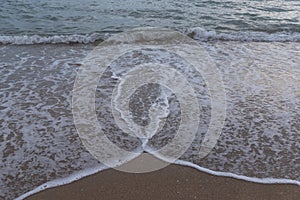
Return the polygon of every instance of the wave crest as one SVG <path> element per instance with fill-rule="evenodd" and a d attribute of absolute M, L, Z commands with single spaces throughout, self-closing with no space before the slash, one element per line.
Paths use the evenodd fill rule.
<path fill-rule="evenodd" d="M 62 35 L 46 36 L 42 36 L 36 35 L 30 36 L 26 35 L 22 36 L 0 36 L 0 44 L 19 44 L 17 45 L 26 44 L 57 44 L 61 43 L 65 44 L 74 43 L 81 43 L 85 44 L 94 42 L 100 38 L 98 34 L 84 35 L 80 35 L 77 34 L 73 35 Z"/>
<path fill-rule="evenodd" d="M 185 31 L 186 34 L 192 38 L 197 40 L 204 41 L 212 41 L 216 40 L 227 41 L 241 41 L 248 42 L 246 41 L 253 42 L 300 42 L 300 33 L 296 32 L 278 32 L 272 33 L 253 31 L 240 32 L 224 33 L 217 33 L 216 31 L 212 30 L 207 30 L 200 27 L 193 27 L 195 28 L 190 28 Z"/>
<path fill-rule="evenodd" d="M 189 28 L 184 31 L 185 34 L 194 39 L 200 41 L 230 41 L 253 42 L 300 42 L 300 32 L 279 32 L 271 33 L 254 31 L 236 32 L 221 33 L 214 30 L 207 30 L 203 28 L 199 27 L 192 27 L 194 28 Z M 92 33 L 94 34 L 86 35 L 75 34 L 73 35 L 65 35 L 43 36 L 36 35 L 30 36 L 26 35 L 20 36 L 0 36 L 0 44 L 15 44 L 19 45 L 36 44 L 61 44 L 80 43 L 85 44 L 92 43 L 98 40 L 105 40 L 107 35 L 103 35 L 96 33 Z"/>

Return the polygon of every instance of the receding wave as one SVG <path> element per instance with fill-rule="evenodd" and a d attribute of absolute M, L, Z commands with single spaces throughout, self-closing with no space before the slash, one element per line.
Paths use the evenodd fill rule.
<path fill-rule="evenodd" d="M 199 166 L 192 163 L 180 160 L 177 160 L 174 164 L 185 166 L 197 169 L 198 170 L 205 173 L 217 176 L 235 178 L 235 179 L 247 181 L 256 183 L 269 184 L 288 184 L 299 185 L 300 187 L 300 182 L 295 180 L 285 179 L 267 178 L 263 178 L 249 177 L 235 174 L 226 172 L 219 172 L 215 171 L 205 168 Z M 81 179 L 82 178 L 101 172 L 101 171 L 109 169 L 110 168 L 102 166 L 98 166 L 92 168 L 86 169 L 73 174 L 65 178 L 57 179 L 45 183 L 37 187 L 32 190 L 25 193 L 15 199 L 16 200 L 22 200 L 32 195 L 50 188 L 52 188 L 68 184 Z"/>
<path fill-rule="evenodd" d="M 217 32 L 214 30 L 207 30 L 200 27 L 196 27 L 192 28 L 189 28 L 184 31 L 183 32 L 190 37 L 196 40 L 203 41 L 231 41 L 254 42 L 300 42 L 300 32 L 278 32 L 272 33 L 252 31 L 242 32 L 233 32 L 225 33 Z M 94 34 L 84 35 L 77 34 L 73 35 L 65 35 L 43 36 L 35 35 L 31 36 L 27 35 L 21 36 L 0 36 L 0 44 L 15 44 L 19 45 L 34 44 L 63 44 L 78 43 L 85 44 L 92 43 L 96 41 L 100 41 L 106 38 L 104 34 L 92 33 Z"/>
<path fill-rule="evenodd" d="M 208 52 L 208 57 L 199 56 L 199 60 L 212 59 L 222 75 L 226 94 L 226 120 L 218 143 L 208 156 L 202 159 L 198 156 L 203 139 L 210 121 L 211 100 L 204 78 L 184 59 L 168 52 L 158 49 L 145 49 L 128 52 L 115 60 L 100 79 L 95 95 L 95 108 L 99 123 L 105 128 L 108 138 L 122 148 L 133 151 L 142 146 L 144 151 L 160 149 L 171 141 L 179 124 L 181 108 L 175 95 L 169 95 L 169 90 L 141 87 L 133 95 L 132 105 L 147 105 L 145 111 L 136 106 L 129 109 L 137 123 L 148 123 L 150 114 L 148 110 L 150 103 L 164 103 L 164 94 L 170 96 L 168 101 L 170 113 L 167 123 L 174 123 L 174 126 L 167 126 L 151 138 L 146 146 L 134 137 L 123 135 L 114 121 L 111 101 L 115 87 L 126 72 L 139 63 L 167 63 L 186 77 L 190 84 L 194 87 L 201 106 L 201 124 L 195 140 L 177 164 L 187 165 L 212 174 L 237 178 L 250 181 L 266 183 L 289 183 L 299 185 L 300 179 L 299 151 L 300 109 L 299 89 L 300 79 L 300 50 L 299 43 L 291 42 L 280 43 L 274 42 L 246 42 L 225 41 L 221 42 L 200 42 L 201 46 Z M 1 163 L 0 182 L 0 198 L 12 199 L 30 191 L 36 191 L 56 185 L 67 183 L 102 169 L 98 162 L 84 147 L 76 131 L 72 111 L 72 99 L 74 82 L 83 59 L 93 50 L 94 45 L 7 45 L 0 48 L 1 93 L 0 122 L 2 129 L 0 136 Z M 155 100 L 148 100 L 148 95 Z"/>

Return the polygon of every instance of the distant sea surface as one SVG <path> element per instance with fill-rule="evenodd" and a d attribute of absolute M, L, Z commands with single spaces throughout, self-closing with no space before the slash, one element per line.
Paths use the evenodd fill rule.
<path fill-rule="evenodd" d="M 5 1 L 1 1 L 0 16 L 0 36 L 28 36 L 39 35 L 37 36 L 85 35 L 94 36 L 89 40 L 103 38 L 106 33 L 114 33 L 137 27 L 151 26 L 156 27 L 165 27 L 183 31 L 190 28 L 196 27 L 200 27 L 208 31 L 212 31 L 216 33 L 228 33 L 227 37 L 238 34 L 242 40 L 246 40 L 250 38 L 264 40 L 261 36 L 261 33 L 278 34 L 279 39 L 282 34 L 287 34 L 285 40 L 299 40 L 300 26 L 300 1 L 296 0 L 231 0 L 225 1 L 217 0 L 213 1 L 179 0 L 150 1 L 142 0 L 125 0 L 121 1 L 105 0 L 98 1 L 92 0 L 80 0 L 76 1 L 68 0 L 34 1 L 36 0 L 12 1 Z M 0 42 L 4 43 L 17 42 L 9 38 L 0 37 Z M 64 38 L 56 41 L 67 41 L 73 38 Z M 273 40 L 277 40 L 274 34 Z M 217 36 L 211 35 L 212 39 Z"/>

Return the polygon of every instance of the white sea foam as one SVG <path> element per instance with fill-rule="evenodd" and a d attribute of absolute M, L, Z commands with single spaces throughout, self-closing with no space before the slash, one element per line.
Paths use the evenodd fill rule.
<path fill-rule="evenodd" d="M 229 177 L 237 179 L 255 183 L 272 184 L 292 184 L 300 186 L 300 181 L 293 180 L 287 179 L 269 178 L 262 178 L 250 177 L 236 174 L 232 173 L 216 171 L 211 170 L 200 166 L 193 163 L 181 160 L 178 160 L 174 163 L 176 164 L 184 166 L 186 166 L 194 168 L 198 170 L 212 175 L 224 177 Z"/>
<path fill-rule="evenodd" d="M 224 33 L 217 33 L 216 31 L 212 30 L 207 30 L 203 28 L 199 27 L 193 27 L 195 28 L 190 28 L 185 31 L 186 34 L 193 38 L 197 40 L 204 41 L 218 40 L 227 41 L 242 41 L 269 42 L 286 42 L 290 41 L 295 42 L 299 42 L 300 40 L 300 33 L 294 32 L 281 32 L 269 33 L 265 32 L 249 31 L 238 32 Z"/>
<path fill-rule="evenodd" d="M 5 44 L 17 44 L 19 45 L 24 44 L 53 44 L 66 43 L 64 44 L 73 43 L 81 43 L 85 44 L 94 42 L 100 38 L 98 34 L 84 35 L 74 34 L 76 35 L 62 35 L 46 36 L 42 36 L 36 35 L 30 36 L 26 35 L 22 36 L 0 36 L 0 43 Z"/>
<path fill-rule="evenodd" d="M 246 177 L 248 176 L 238 175 L 233 173 L 214 171 L 197 165 L 193 163 L 181 160 L 177 160 L 174 164 L 190 167 L 194 168 L 202 172 L 216 176 L 225 177 L 229 177 L 237 179 L 255 183 L 270 184 L 291 184 L 300 186 L 300 182 L 295 180 L 286 179 L 266 178 Z M 91 168 L 77 172 L 65 178 L 62 178 L 47 182 L 24 194 L 16 198 L 15 200 L 22 200 L 30 196 L 45 190 L 48 189 L 68 184 L 74 182 L 83 178 L 100 172 L 110 168 L 103 166 L 96 166 L 98 167 Z"/>
<path fill-rule="evenodd" d="M 299 43 L 275 43 L 221 42 L 213 43 L 207 42 L 202 45 L 214 60 L 222 73 L 227 89 L 228 105 L 228 120 L 220 139 L 214 150 L 205 159 L 198 159 L 198 148 L 201 143 L 201 134 L 181 159 L 189 162 L 175 162 L 179 164 L 188 165 L 215 175 L 232 177 L 254 182 L 267 183 L 287 183 L 299 185 L 299 165 L 297 161 L 299 153 L 299 109 L 300 103 L 299 94 L 300 54 Z M 3 100 L 0 109 L 3 137 L 0 142 L 1 159 L 0 188 L 2 197 L 13 198 L 40 185 L 45 180 L 50 181 L 56 178 L 66 177 L 75 172 L 94 167 L 98 165 L 91 155 L 85 151 L 72 124 L 70 100 L 77 64 L 94 45 L 46 45 L 28 46 L 4 45 L 0 48 L 0 63 L 2 91 L 0 95 Z M 173 67 L 185 75 L 194 87 L 198 87 L 197 91 L 202 91 L 198 96 L 202 103 L 203 112 L 209 112 L 209 98 L 206 99 L 205 87 L 202 78 L 194 72 L 190 66 L 176 56 L 164 51 L 157 51 L 144 50 L 140 52 L 147 61 L 172 63 Z M 130 69 L 135 63 L 135 52 L 130 52 L 111 65 L 112 71 L 117 72 Z M 148 147 L 144 142 L 143 147 L 154 151 L 163 146 L 165 141 L 172 138 L 167 134 L 172 132 L 168 129 L 148 142 L 153 145 Z M 134 152 L 135 146 L 142 145 L 131 138 L 122 136 L 120 139 L 111 137 L 117 144 Z M 109 84 L 103 79 L 101 96 L 99 91 L 99 101 L 106 97 L 111 96 L 108 89 Z M 104 116 L 110 108 L 111 99 L 107 98 L 107 103 L 96 104 Z M 108 81 L 121 79 L 123 73 L 107 73 Z M 62 179 L 49 185 L 59 185 L 68 182 Z M 177 111 L 176 104 L 170 104 L 171 112 Z M 104 120 L 105 125 L 112 124 L 105 117 L 98 117 Z M 205 132 L 205 124 L 201 124 L 201 132 Z M 122 146 L 123 141 L 129 141 Z M 209 121 L 205 119 L 199 123 Z"/>
<path fill-rule="evenodd" d="M 194 28 L 189 28 L 184 31 L 183 32 L 194 39 L 201 41 L 214 41 L 218 40 L 223 41 L 229 41 L 268 42 L 300 42 L 300 32 L 276 32 L 272 33 L 252 31 L 234 32 L 227 32 L 229 33 L 221 32 L 217 32 L 214 30 L 207 30 L 203 28 L 199 27 L 192 27 Z M 92 43 L 98 40 L 102 40 L 108 37 L 109 34 L 101 34 L 93 33 L 95 34 L 85 35 L 76 34 L 72 35 L 58 35 L 48 36 L 32 35 L 14 36 L 0 35 L 0 44 L 16 44 L 20 45 L 29 44 L 57 44 L 64 43 L 62 44 L 77 43 L 84 43 L 82 44 Z"/>
<path fill-rule="evenodd" d="M 71 183 L 80 179 L 104 170 L 107 169 L 108 169 L 108 167 L 101 165 L 98 166 L 80 171 L 73 174 L 65 178 L 56 179 L 45 183 L 26 193 L 16 198 L 15 200 L 21 200 L 26 198 L 32 195 L 47 189 L 60 186 Z"/>

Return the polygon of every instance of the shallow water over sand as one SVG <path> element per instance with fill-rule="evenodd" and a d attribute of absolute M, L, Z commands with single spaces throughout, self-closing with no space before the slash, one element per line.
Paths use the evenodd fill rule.
<path fill-rule="evenodd" d="M 228 172 L 253 177 L 264 178 L 268 177 L 290 179 L 299 181 L 300 127 L 300 92 L 299 88 L 300 80 L 300 48 L 299 43 L 214 42 L 210 43 L 199 43 L 209 54 L 222 74 L 226 92 L 227 104 L 225 125 L 217 145 L 207 157 L 200 160 L 198 156 L 199 148 L 209 122 L 210 110 L 210 103 L 206 86 L 201 77 L 193 72 L 187 64 L 175 56 L 160 50 L 153 51 L 145 50 L 138 52 L 130 52 L 114 62 L 101 79 L 96 93 L 97 99 L 96 106 L 100 122 L 108 127 L 106 133 L 111 140 L 129 150 L 140 148 L 141 143 L 138 139 L 110 131 L 109 127 L 115 122 L 106 116 L 110 108 L 110 87 L 118 83 L 116 77 L 118 71 L 122 65 L 126 65 L 124 69 L 128 69 L 137 63 L 136 56 L 145 61 L 165 62 L 186 75 L 188 79 L 197 90 L 202 113 L 201 124 L 195 141 L 181 159 L 212 170 Z M 0 138 L 0 180 L 1 196 L 9 199 L 20 195 L 48 181 L 67 176 L 75 172 L 100 165 L 85 149 L 79 138 L 74 125 L 71 107 L 72 90 L 77 71 L 81 64 L 84 57 L 94 48 L 95 44 L 81 45 L 65 45 L 24 45 L 18 46 L 10 45 L 0 47 L 0 80 L 1 84 L 0 97 L 1 102 L 0 123 L 2 128 Z M 168 97 L 169 103 L 169 123 L 174 126 L 166 126 L 166 129 L 153 137 L 147 145 L 152 148 L 160 148 L 173 138 L 172 133 L 176 128 L 179 115 L 177 100 L 172 95 Z M 147 110 L 131 109 L 136 119 L 147 116 Z M 133 100 L 136 104 L 143 103 L 150 104 L 154 101 L 140 100 Z M 153 93 L 161 93 L 165 91 L 154 87 Z M 136 95 L 150 95 L 141 91 L 137 91 Z M 148 123 L 147 118 L 143 121 L 136 120 L 136 123 Z"/>

